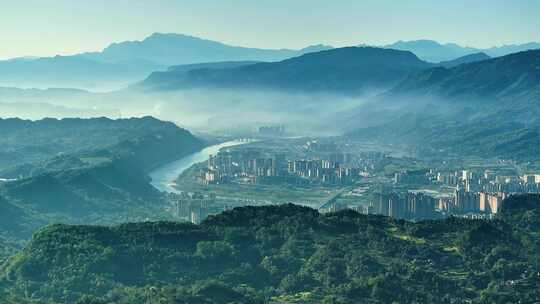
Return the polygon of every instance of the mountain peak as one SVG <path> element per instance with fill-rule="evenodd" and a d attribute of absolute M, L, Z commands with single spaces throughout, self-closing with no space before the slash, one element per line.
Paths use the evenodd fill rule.
<path fill-rule="evenodd" d="M 485 60 L 491 59 L 492 58 L 483 52 L 478 52 L 480 53 L 475 53 L 463 56 L 456 59 L 442 62 L 441 61 L 438 65 L 448 68 L 450 68 L 463 64 L 475 62 Z"/>
<path fill-rule="evenodd" d="M 494 99 L 518 99 L 537 98 L 534 94 L 540 91 L 540 85 L 538 81 L 540 77 L 540 50 L 528 50 L 500 57 L 463 64 L 447 68 L 430 69 L 411 76 L 394 89 L 394 93 L 403 93 L 420 95 L 427 93 L 440 97 L 455 99 L 472 98 L 493 100 Z M 470 55 L 468 59 L 477 56 L 483 57 L 488 56 L 481 53 Z"/>
<path fill-rule="evenodd" d="M 307 47 L 300 49 L 300 52 L 305 53 L 319 52 L 322 51 L 333 49 L 334 47 L 330 45 L 318 44 L 314 45 L 311 45 Z"/>
<path fill-rule="evenodd" d="M 145 38 L 142 42 L 146 42 L 165 41 L 203 41 L 216 43 L 221 44 L 220 42 L 208 40 L 193 36 L 179 33 L 161 33 L 157 32 Z"/>
<path fill-rule="evenodd" d="M 400 40 L 387 46 L 398 46 L 402 45 L 403 46 L 408 45 L 412 45 L 426 47 L 439 47 L 443 46 L 442 44 L 434 40 L 424 39 L 421 39 L 417 40 L 408 40 L 410 41 Z"/>
<path fill-rule="evenodd" d="M 343 47 L 315 52 L 284 60 L 279 62 L 250 64 L 226 68 L 209 68 L 192 70 L 188 73 L 176 73 L 172 71 L 155 74 L 142 83 L 142 87 L 156 89 L 170 90 L 197 87 L 230 88 L 239 88 L 250 89 L 257 88 L 302 91 L 329 91 L 347 94 L 354 93 L 369 89 L 380 89 L 390 87 L 407 76 L 422 69 L 431 67 L 432 65 L 419 59 L 413 52 L 371 47 Z"/>
<path fill-rule="evenodd" d="M 399 41 L 395 43 L 384 46 L 386 48 L 390 48 L 410 51 L 414 53 L 422 59 L 432 62 L 450 61 L 468 54 L 479 52 L 479 50 L 466 47 L 462 47 L 454 43 L 443 44 L 434 40 L 424 39 L 419 40 L 405 41 Z"/>

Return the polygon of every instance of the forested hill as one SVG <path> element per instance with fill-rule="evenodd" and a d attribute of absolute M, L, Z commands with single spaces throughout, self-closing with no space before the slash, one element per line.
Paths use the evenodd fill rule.
<path fill-rule="evenodd" d="M 150 185 L 149 171 L 159 165 L 185 156 L 203 148 L 206 144 L 187 131 L 171 123 L 146 117 L 126 120 L 94 119 L 86 120 L 78 119 L 30 121 L 14 120 L 0 120 L 0 133 L 6 135 L 0 139 L 5 144 L 1 147 L 8 155 L 19 154 L 21 163 L 1 172 L 0 177 L 17 179 L 0 184 L 0 262 L 27 241 L 36 229 L 48 223 L 111 224 L 128 221 L 169 218 L 163 194 Z"/>
<path fill-rule="evenodd" d="M 145 117 L 141 118 L 119 119 L 100 118 L 86 119 L 70 118 L 58 120 L 54 119 L 46 119 L 35 121 L 16 119 L 0 119 L 0 170 L 14 167 L 23 164 L 44 162 L 58 155 L 66 155 L 83 151 L 91 151 L 110 147 L 150 136 L 167 136 L 172 139 L 171 146 L 176 145 L 182 140 L 182 146 L 189 150 L 190 147 L 200 148 L 201 142 L 195 138 L 187 131 L 169 122 L 161 121 L 152 117 Z M 0 177 L 9 177 L 2 173 Z"/>
<path fill-rule="evenodd" d="M 352 112 L 351 125 L 360 124 L 367 121 L 372 122 L 348 133 L 348 135 L 360 139 L 379 140 L 389 143 L 403 143 L 412 145 L 418 150 L 431 150 L 435 153 L 444 152 L 460 155 L 473 155 L 483 157 L 496 157 L 527 161 L 539 159 L 538 149 L 540 142 L 540 109 L 537 104 L 540 99 L 540 50 L 531 50 L 501 57 L 464 64 L 451 68 L 439 67 L 422 71 L 409 77 L 391 90 L 379 96 L 377 102 L 361 106 Z"/>
<path fill-rule="evenodd" d="M 442 98 L 460 99 L 465 102 L 473 102 L 480 100 L 491 102 L 504 98 L 513 99 L 537 99 L 540 95 L 540 50 L 530 50 L 491 59 L 459 65 L 452 68 L 439 67 L 426 70 L 411 76 L 391 91 L 389 95 L 396 96 L 407 94 L 417 96 L 431 95 Z"/>
<path fill-rule="evenodd" d="M 311 53 L 278 62 L 249 64 L 230 68 L 211 68 L 195 69 L 186 73 L 178 74 L 174 70 L 152 75 L 140 85 L 144 88 L 160 89 L 215 88 L 272 89 L 302 91 L 308 92 L 317 91 L 324 91 L 342 94 L 358 93 L 371 89 L 386 89 L 390 88 L 409 75 L 432 66 L 432 64 L 420 60 L 411 52 L 369 47 L 347 47 Z"/>
<path fill-rule="evenodd" d="M 128 224 L 112 227 L 54 225 L 44 228 L 34 235 L 32 242 L 3 269 L 2 283 L 5 298 L 12 297 L 40 299 L 44 303 L 50 301 L 84 303 L 352 303 L 533 303 L 540 298 L 540 238 L 540 195 L 514 196 L 504 202 L 502 211 L 495 221 L 452 219 L 414 223 L 378 216 L 362 215 L 352 211 L 324 214 L 308 208 L 292 205 L 238 208 L 210 218 L 200 226 L 167 222 Z"/>
<path fill-rule="evenodd" d="M 148 171 L 166 162 L 178 159 L 203 148 L 205 144 L 186 130 L 182 129 L 171 123 L 160 121 L 150 117 L 124 121 L 115 121 L 106 119 L 96 120 L 70 120 L 45 122 L 29 123 L 31 129 L 38 129 L 31 137 L 43 136 L 51 140 L 49 144 L 54 145 L 55 141 L 68 142 L 77 148 L 77 141 L 86 140 L 97 144 L 93 149 L 63 153 L 57 156 L 37 162 L 17 166 L 2 173 L 7 177 L 18 177 L 18 180 L 0 185 L 0 193 L 10 202 L 26 210 L 32 210 L 42 215 L 50 216 L 57 220 L 61 218 L 62 222 L 91 223 L 99 222 L 110 223 L 121 214 L 123 218 L 138 218 L 151 203 L 161 200 L 161 195 L 149 184 Z M 111 133 L 112 138 L 105 140 L 100 137 Z M 34 124 L 40 124 L 42 128 L 36 128 Z M 48 149 L 47 143 L 44 143 L 44 150 Z M 49 128 L 49 133 L 42 130 Z M 119 142 L 108 145 L 115 140 Z M 159 205 L 153 208 L 163 207 Z"/>

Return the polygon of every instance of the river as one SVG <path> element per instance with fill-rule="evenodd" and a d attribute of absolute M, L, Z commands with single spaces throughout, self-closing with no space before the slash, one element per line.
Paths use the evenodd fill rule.
<path fill-rule="evenodd" d="M 194 153 L 176 161 L 169 163 L 157 168 L 149 174 L 152 180 L 151 183 L 154 187 L 163 192 L 179 193 L 180 191 L 174 187 L 176 178 L 192 165 L 208 160 L 210 155 L 216 154 L 222 148 L 244 144 L 248 142 L 235 140 L 210 146 L 198 152 Z"/>

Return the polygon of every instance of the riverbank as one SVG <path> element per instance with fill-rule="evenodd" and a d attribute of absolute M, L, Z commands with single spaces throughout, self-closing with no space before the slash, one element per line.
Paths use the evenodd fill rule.
<path fill-rule="evenodd" d="M 245 144 L 250 142 L 237 140 L 233 140 L 206 147 L 200 151 L 187 156 L 159 167 L 152 171 L 151 171 L 149 175 L 151 179 L 151 185 L 162 192 L 180 193 L 181 191 L 174 187 L 176 179 L 186 170 L 198 163 L 206 161 L 212 155 L 217 153 L 220 149 Z"/>

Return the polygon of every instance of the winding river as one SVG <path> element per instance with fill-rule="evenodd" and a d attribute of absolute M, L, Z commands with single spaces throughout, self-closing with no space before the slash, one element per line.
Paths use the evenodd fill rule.
<path fill-rule="evenodd" d="M 152 180 L 151 183 L 154 187 L 163 192 L 179 193 L 180 191 L 174 187 L 177 177 L 189 168 L 195 164 L 208 160 L 210 155 L 216 154 L 222 148 L 244 144 L 247 142 L 236 140 L 210 146 L 198 152 L 194 153 L 176 161 L 164 165 L 151 172 L 150 176 Z"/>

